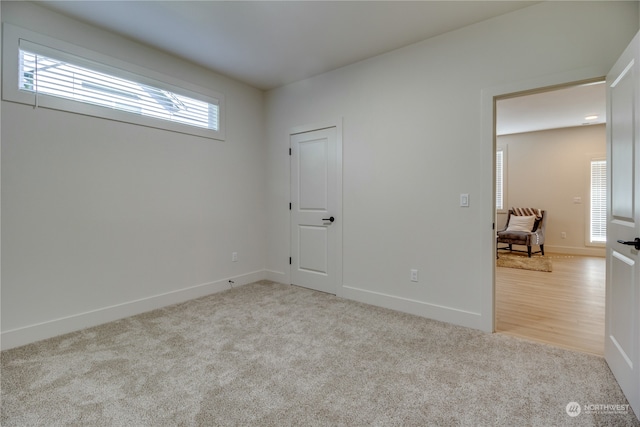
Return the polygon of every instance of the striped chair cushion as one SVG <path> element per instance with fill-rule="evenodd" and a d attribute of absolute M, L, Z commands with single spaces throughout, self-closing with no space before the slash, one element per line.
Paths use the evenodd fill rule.
<path fill-rule="evenodd" d="M 542 218 L 542 214 L 540 209 L 528 208 L 514 208 L 516 207 L 512 208 L 512 214 L 516 216 L 535 216 L 536 220 L 540 220 Z"/>

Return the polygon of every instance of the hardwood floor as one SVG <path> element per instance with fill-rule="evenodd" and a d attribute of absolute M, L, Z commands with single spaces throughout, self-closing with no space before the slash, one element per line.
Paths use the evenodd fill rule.
<path fill-rule="evenodd" d="M 518 336 L 562 347 L 600 355 L 604 355 L 605 272 L 605 258 L 588 257 L 558 254 L 545 254 L 552 259 L 553 272 L 540 272 L 496 267 L 496 332 Z"/>

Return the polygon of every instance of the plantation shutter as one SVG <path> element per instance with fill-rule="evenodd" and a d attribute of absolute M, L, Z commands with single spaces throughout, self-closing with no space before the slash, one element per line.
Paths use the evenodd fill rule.
<path fill-rule="evenodd" d="M 606 242 L 606 160 L 593 160 L 591 163 L 591 189 L 590 212 L 590 242 Z"/>
<path fill-rule="evenodd" d="M 504 210 L 504 181 L 503 177 L 504 171 L 504 163 L 503 161 L 504 151 L 500 149 L 496 151 L 496 210 Z"/>

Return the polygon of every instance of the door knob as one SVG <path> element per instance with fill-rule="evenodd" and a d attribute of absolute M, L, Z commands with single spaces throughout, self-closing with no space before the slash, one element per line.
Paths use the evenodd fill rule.
<path fill-rule="evenodd" d="M 636 250 L 640 250 L 640 238 L 635 238 L 635 240 L 631 241 L 616 240 L 618 241 L 616 242 L 626 245 L 634 246 Z"/>
<path fill-rule="evenodd" d="M 332 224 L 335 220 L 336 219 L 332 216 L 329 218 L 324 218 L 321 220 L 326 221 L 330 221 Z"/>

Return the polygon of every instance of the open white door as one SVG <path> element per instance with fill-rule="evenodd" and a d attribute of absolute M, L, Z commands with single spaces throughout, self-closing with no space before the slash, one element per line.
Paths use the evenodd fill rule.
<path fill-rule="evenodd" d="M 605 337 L 605 358 L 636 415 L 640 418 L 640 238 L 640 162 L 640 32 L 616 63 L 607 77 L 607 121 L 608 181 L 609 198 L 607 232 L 607 259 Z"/>
<path fill-rule="evenodd" d="M 339 171 L 339 142 L 336 126 L 312 131 L 290 135 L 291 153 L 291 280 L 293 284 L 329 293 L 336 294 L 340 271 L 340 257 L 341 233 Z"/>

